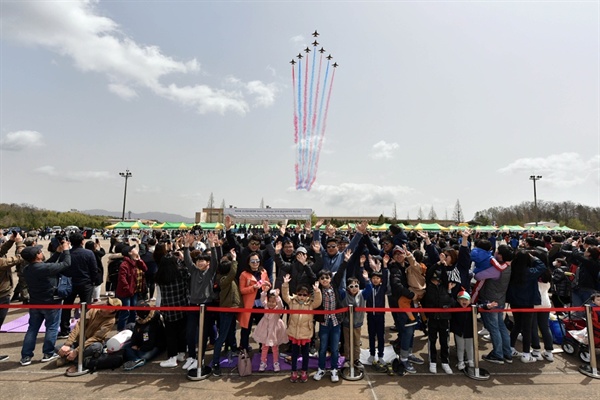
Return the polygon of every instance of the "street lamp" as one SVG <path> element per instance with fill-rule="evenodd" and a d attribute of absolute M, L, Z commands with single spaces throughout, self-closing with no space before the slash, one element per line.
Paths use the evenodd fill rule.
<path fill-rule="evenodd" d="M 123 204 L 122 217 L 122 221 L 124 221 L 125 214 L 126 200 L 127 186 L 127 182 L 128 178 L 132 177 L 132 176 L 131 172 L 127 169 L 126 172 L 120 172 L 119 174 L 120 176 L 125 178 L 124 197 Z"/>
<path fill-rule="evenodd" d="M 542 179 L 542 175 L 532 175 L 528 178 L 533 181 L 534 195 L 534 199 L 535 219 L 535 225 L 537 228 L 538 224 L 538 218 L 539 220 L 538 213 L 537 202 L 536 185 L 536 181 Z"/>

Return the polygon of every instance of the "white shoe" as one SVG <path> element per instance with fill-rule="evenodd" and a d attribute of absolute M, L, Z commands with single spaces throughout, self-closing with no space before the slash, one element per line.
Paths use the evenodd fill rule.
<path fill-rule="evenodd" d="M 534 357 L 530 354 L 523 354 L 521 357 L 521 362 L 526 363 L 532 363 L 537 361 L 535 357 Z"/>
<path fill-rule="evenodd" d="M 448 374 L 453 374 L 453 372 L 450 366 L 446 363 L 442 363 L 441 366 L 445 373 Z"/>
<path fill-rule="evenodd" d="M 533 357 L 537 360 L 539 361 L 543 360 L 543 358 L 541 354 L 540 350 L 532 350 L 531 355 Z"/>
<path fill-rule="evenodd" d="M 280 366 L 279 362 L 274 362 L 273 367 L 274 372 L 279 372 L 280 370 Z"/>
<path fill-rule="evenodd" d="M 334 383 L 339 381 L 339 378 L 337 369 L 332 369 L 331 372 L 331 382 L 333 382 Z"/>
<path fill-rule="evenodd" d="M 521 353 L 516 350 L 515 348 L 511 348 L 511 352 L 512 352 L 511 354 L 513 358 L 521 356 Z"/>
<path fill-rule="evenodd" d="M 194 369 L 196 369 L 198 366 L 198 362 L 195 358 L 192 363 L 187 369 L 188 371 Z"/>
<path fill-rule="evenodd" d="M 491 338 L 490 334 L 485 334 L 487 335 L 483 335 L 482 339 L 489 342 L 490 340 L 491 342 Z"/>
<path fill-rule="evenodd" d="M 464 362 L 463 361 L 459 361 L 457 365 L 457 369 L 460 371 L 464 370 L 466 367 Z"/>
<path fill-rule="evenodd" d="M 185 362 L 182 367 L 183 370 L 188 370 L 195 360 L 194 358 L 190 357 L 188 357 L 185 361 Z"/>
<path fill-rule="evenodd" d="M 478 330 L 478 335 L 482 336 L 488 334 L 489 334 L 489 332 L 486 328 L 482 328 L 479 332 Z"/>
<path fill-rule="evenodd" d="M 430 363 L 429 368 L 429 372 L 433 374 L 436 374 L 437 372 L 437 365 L 433 363 Z"/>
<path fill-rule="evenodd" d="M 178 357 L 174 356 L 160 363 L 160 366 L 166 368 L 173 368 L 177 366 L 177 358 Z"/>
<path fill-rule="evenodd" d="M 554 361 L 553 357 L 553 353 L 550 351 L 544 350 L 542 353 L 543 358 L 550 362 L 552 362 Z"/>
<path fill-rule="evenodd" d="M 259 372 L 263 372 L 265 371 L 267 367 L 267 363 L 262 361 L 261 360 L 259 368 Z"/>
<path fill-rule="evenodd" d="M 475 364 L 474 365 L 474 361 L 468 361 L 467 364 L 470 368 L 474 368 Z"/>
<path fill-rule="evenodd" d="M 367 360 L 367 364 L 373 365 L 373 364 L 375 360 L 375 356 L 371 355 L 370 355 Z"/>
<path fill-rule="evenodd" d="M 319 370 L 313 375 L 313 379 L 316 381 L 320 381 L 323 377 L 325 375 L 325 371 L 321 369 L 317 369 Z"/>
<path fill-rule="evenodd" d="M 185 353 L 186 352 L 181 352 L 177 354 L 176 358 L 177 362 L 182 362 L 186 360 Z"/>

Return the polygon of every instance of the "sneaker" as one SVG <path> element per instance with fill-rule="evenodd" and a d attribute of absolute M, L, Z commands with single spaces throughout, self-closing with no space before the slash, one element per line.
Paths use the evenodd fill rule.
<path fill-rule="evenodd" d="M 280 366 L 279 362 L 274 362 L 273 367 L 273 371 L 275 372 L 279 372 L 280 370 Z"/>
<path fill-rule="evenodd" d="M 160 363 L 159 365 L 164 368 L 173 368 L 177 366 L 177 358 L 178 357 L 174 356 Z"/>
<path fill-rule="evenodd" d="M 317 372 L 313 375 L 313 379 L 316 381 L 320 381 L 324 376 L 326 372 L 323 370 L 319 368 Z M 304 372 L 303 370 L 302 372 Z"/>
<path fill-rule="evenodd" d="M 436 374 L 437 372 L 437 365 L 434 363 L 430 363 L 429 368 L 429 372 L 433 374 Z"/>
<path fill-rule="evenodd" d="M 293 384 L 294 383 L 298 381 L 298 375 L 297 371 L 293 371 L 291 373 L 290 380 Z"/>
<path fill-rule="evenodd" d="M 361 360 L 355 360 L 354 363 L 354 367 L 357 368 L 364 368 L 363 364 L 359 361 Z"/>
<path fill-rule="evenodd" d="M 314 344 L 311 343 L 309 346 L 309 353 L 311 356 L 315 356 L 317 354 L 317 350 Z"/>
<path fill-rule="evenodd" d="M 186 370 L 190 370 L 195 369 L 198 367 L 198 362 L 195 358 L 191 364 L 190 364 Z"/>
<path fill-rule="evenodd" d="M 182 367 L 183 370 L 188 370 L 195 360 L 194 358 L 190 357 L 188 357 L 185 361 L 185 362 Z M 178 361 L 180 361 L 179 359 Z"/>
<path fill-rule="evenodd" d="M 550 362 L 552 362 L 554 361 L 553 357 L 553 353 L 550 351 L 546 350 L 542 352 L 542 355 L 544 359 Z"/>
<path fill-rule="evenodd" d="M 181 352 L 177 354 L 176 359 L 177 362 L 181 362 L 186 361 L 185 354 L 185 352 Z"/>
<path fill-rule="evenodd" d="M 123 370 L 126 371 L 130 371 L 134 369 L 142 366 L 145 365 L 145 360 L 143 359 L 137 359 L 139 360 L 134 360 L 128 361 L 123 364 Z"/>
<path fill-rule="evenodd" d="M 69 333 L 71 332 L 59 332 L 57 336 L 57 339 L 65 339 L 69 337 Z"/>
<path fill-rule="evenodd" d="M 308 379 L 307 371 L 301 371 L 299 379 L 301 383 L 305 383 L 309 380 Z"/>
<path fill-rule="evenodd" d="M 58 358 L 60 356 L 56 353 L 51 353 L 49 354 L 44 354 L 42 359 L 41 361 L 42 363 L 49 362 Z"/>
<path fill-rule="evenodd" d="M 474 361 L 468 361 L 467 364 L 470 368 L 474 368 L 475 366 Z"/>
<path fill-rule="evenodd" d="M 386 372 L 389 376 L 393 376 L 397 374 L 394 371 L 392 363 L 388 363 L 390 362 L 384 364 L 385 369 L 386 367 Z"/>
<path fill-rule="evenodd" d="M 20 363 L 23 366 L 27 366 L 31 364 L 32 362 L 32 357 L 26 356 L 21 358 Z"/>
<path fill-rule="evenodd" d="M 415 364 L 421 365 L 425 363 L 425 361 L 411 353 L 408 357 L 408 361 Z"/>
<path fill-rule="evenodd" d="M 375 362 L 375 357 L 374 355 L 370 355 L 367 360 L 367 363 L 371 365 Z"/>
<path fill-rule="evenodd" d="M 482 328 L 482 329 L 478 331 L 478 335 L 482 336 L 488 334 L 489 334 L 489 332 L 486 328 Z"/>
<path fill-rule="evenodd" d="M 457 365 L 457 369 L 460 371 L 463 371 L 466 367 L 465 363 L 463 361 L 459 361 Z"/>
<path fill-rule="evenodd" d="M 511 355 L 513 358 L 521 356 L 522 354 L 515 349 L 516 348 L 511 348 L 512 353 Z"/>
<path fill-rule="evenodd" d="M 219 365 L 214 365 L 212 368 L 212 373 L 213 375 L 218 377 L 221 376 L 221 369 Z"/>
<path fill-rule="evenodd" d="M 532 363 L 537 361 L 537 359 L 530 354 L 523 354 L 521 357 L 521 362 L 526 363 Z"/>
<path fill-rule="evenodd" d="M 513 357 L 511 356 L 505 356 L 504 358 L 504 362 L 510 364 L 514 363 L 513 362 Z"/>
<path fill-rule="evenodd" d="M 9 356 L 7 355 L 0 355 L 0 362 L 5 361 L 9 359 Z"/>
<path fill-rule="evenodd" d="M 337 369 L 332 369 L 331 372 L 331 382 L 335 383 L 339 381 L 339 378 Z"/>
<path fill-rule="evenodd" d="M 372 365 L 376 372 L 387 372 L 387 368 L 384 363 L 380 360 L 375 360 Z"/>
<path fill-rule="evenodd" d="M 415 374 L 417 372 L 413 365 L 407 360 L 403 361 L 401 361 L 401 363 L 404 369 L 407 373 Z"/>
<path fill-rule="evenodd" d="M 543 360 L 543 358 L 541 354 L 540 350 L 532 350 L 531 355 L 533 357 L 537 360 L 539 361 Z"/>
<path fill-rule="evenodd" d="M 267 367 L 267 363 L 262 361 L 261 360 L 259 368 L 259 372 L 263 372 L 265 371 Z"/>
<path fill-rule="evenodd" d="M 483 335 L 482 338 L 485 341 L 489 341 L 487 342 L 491 341 L 491 337 L 490 334 L 485 334 L 487 335 Z"/>
<path fill-rule="evenodd" d="M 441 366 L 443 370 L 446 374 L 453 374 L 453 372 L 451 368 L 448 363 L 442 363 Z"/>
<path fill-rule="evenodd" d="M 498 357 L 491 353 L 490 353 L 483 356 L 482 357 L 483 360 L 493 363 L 498 364 L 504 364 L 504 359 L 502 359 Z"/>
<path fill-rule="evenodd" d="M 405 323 L 405 327 L 408 327 L 417 325 L 417 320 L 413 320 L 411 321 L 407 321 L 409 322 Z"/>

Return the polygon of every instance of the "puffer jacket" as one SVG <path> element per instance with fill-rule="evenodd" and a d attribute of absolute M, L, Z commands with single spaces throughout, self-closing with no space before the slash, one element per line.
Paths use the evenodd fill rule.
<path fill-rule="evenodd" d="M 311 339 L 313 335 L 314 324 L 313 323 L 313 314 L 290 314 L 288 321 L 287 335 L 295 339 Z M 322 302 L 322 296 L 320 290 L 315 290 L 312 300 L 310 297 L 303 305 L 299 303 L 296 297 L 290 297 L 289 288 L 289 283 L 283 283 L 282 288 L 282 293 L 283 299 L 288 305 L 291 310 L 313 310 L 319 307 Z"/>

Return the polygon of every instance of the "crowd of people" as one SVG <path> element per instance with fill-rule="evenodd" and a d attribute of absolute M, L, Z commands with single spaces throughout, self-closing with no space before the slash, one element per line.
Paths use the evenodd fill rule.
<path fill-rule="evenodd" d="M 483 332 L 493 345 L 490 353 L 482 356 L 483 361 L 509 365 L 516 357 L 522 362 L 553 361 L 553 338 L 549 328 L 550 312 L 513 312 L 510 331 L 503 311 L 547 307 L 579 306 L 593 298 L 600 307 L 600 254 L 597 235 L 589 234 L 480 234 L 467 229 L 456 232 L 405 231 L 393 224 L 387 233 L 369 233 L 366 222 L 358 223 L 354 230 L 341 232 L 319 220 L 315 224 L 274 230 L 265 222 L 262 229 L 237 233 L 232 219 L 226 216 L 224 232 L 204 232 L 200 229 L 168 235 L 164 232 L 144 232 L 141 237 L 124 241 L 114 237 L 107 255 L 98 239 L 86 240 L 80 232 L 54 238 L 47 249 L 52 255 L 47 261 L 35 238 L 23 238 L 19 232 L 8 233 L 0 250 L 0 304 L 10 303 L 13 292 L 34 305 L 74 304 L 78 297 L 80 302 L 120 306 L 205 306 L 241 309 L 233 312 L 205 312 L 203 342 L 198 343 L 199 312 L 91 309 L 86 313 L 85 343 L 79 344 L 79 322 L 72 318 L 72 310 L 52 308 L 29 309 L 29 325 L 21 352 L 21 365 L 30 365 L 34 357 L 35 343 L 42 321 L 46 327 L 41 361 L 62 365 L 75 362 L 81 350 L 86 360 L 98 359 L 112 330 L 132 332 L 120 355 L 125 370 L 137 369 L 167 351 L 160 367 L 191 369 L 203 367 L 207 350 L 214 349 L 209 365 L 214 376 L 221 376 L 221 354 L 230 357 L 242 351 L 260 351 L 260 371 L 281 369 L 280 362 L 291 362 L 290 382 L 307 382 L 309 355 L 318 356 L 318 366 L 312 378 L 318 381 L 328 374 L 332 382 L 338 382 L 341 354 L 348 360 L 353 352 L 356 368 L 366 368 L 359 360 L 362 326 L 367 325 L 369 358 L 363 362 L 380 372 L 394 373 L 390 362 L 384 359 L 386 327 L 397 333 L 392 342 L 402 371 L 415 374 L 415 364 L 427 364 L 430 373 L 459 371 L 474 365 L 472 313 L 468 312 L 447 312 L 438 309 L 467 308 L 476 303 L 479 308 L 501 312 L 482 312 Z M 421 329 L 428 338 L 427 361 L 413 353 L 414 330 Z M 385 311 L 368 309 L 393 308 L 430 308 L 436 312 L 392 312 L 393 326 L 386 326 Z M 59 275 L 71 277 L 73 290 L 65 299 L 56 296 Z M 324 314 L 292 313 L 284 317 L 276 313 L 262 313 L 260 309 L 283 310 L 325 310 Z M 350 305 L 365 311 L 354 312 L 352 327 L 348 313 L 336 311 Z M 450 360 L 450 334 L 454 335 L 457 359 Z M 19 270 L 19 289 L 12 279 L 13 267 Z M 0 324 L 4 322 L 7 309 L 0 309 Z M 7 255 L 11 246 L 16 245 L 14 256 Z M 107 299 L 100 300 L 103 283 Z M 279 352 L 284 345 L 289 358 Z M 269 366 L 268 353 L 274 355 Z M 593 314 L 598 325 L 598 311 Z"/>

